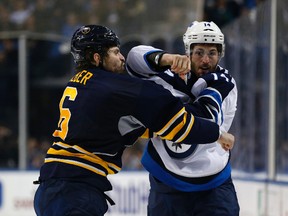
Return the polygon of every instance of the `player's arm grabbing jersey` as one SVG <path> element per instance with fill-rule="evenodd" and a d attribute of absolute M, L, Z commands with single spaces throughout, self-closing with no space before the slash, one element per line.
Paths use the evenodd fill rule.
<path fill-rule="evenodd" d="M 218 186 L 230 176 L 231 172 L 229 162 L 230 152 L 226 151 L 216 142 L 206 145 L 201 144 L 192 146 L 183 144 L 179 145 L 169 141 L 164 141 L 157 137 L 150 140 L 142 159 L 143 166 L 155 177 L 164 183 L 182 191 L 196 191 L 210 189 Z M 163 69 L 156 68 L 147 57 L 153 53 L 158 53 L 163 51 L 150 46 L 146 46 L 140 45 L 132 49 L 128 54 L 126 63 L 128 72 L 133 76 L 141 77 L 143 79 L 153 81 L 171 92 L 175 97 L 179 97 L 184 102 L 189 102 L 197 97 L 194 108 L 191 109 L 201 117 L 210 119 L 218 123 L 224 131 L 228 131 L 232 123 L 236 111 L 237 93 L 237 87 L 234 79 L 230 80 L 235 85 L 225 98 L 219 98 L 211 96 L 211 91 L 207 90 L 207 83 L 201 79 L 196 81 L 192 75 L 186 84 L 174 80 L 179 80 L 178 75 L 174 74 L 169 68 Z M 228 71 L 218 66 L 216 73 L 228 73 Z"/>
<path fill-rule="evenodd" d="M 226 77 L 228 74 L 231 80 L 229 82 L 233 83 L 234 87 L 230 90 L 228 94 L 222 101 L 222 105 L 221 107 L 222 111 L 220 115 L 221 119 L 220 121 L 215 121 L 221 126 L 221 130 L 227 132 L 230 128 L 232 124 L 237 108 L 237 101 L 238 95 L 237 86 L 235 81 L 234 78 L 229 75 L 228 70 L 221 67 L 221 66 L 217 65 L 216 70 L 211 74 L 216 74 L 225 77 Z M 188 79 L 188 85 L 192 86 L 191 91 L 193 95 L 197 98 L 206 93 L 203 90 L 207 88 L 207 84 L 205 80 L 204 79 L 200 77 L 196 82 L 193 80 Z M 220 87 L 225 88 L 225 83 Z M 217 75 L 214 79 L 218 79 Z M 190 81 L 193 84 L 189 84 Z M 222 120 L 225 119 L 225 121 Z"/>

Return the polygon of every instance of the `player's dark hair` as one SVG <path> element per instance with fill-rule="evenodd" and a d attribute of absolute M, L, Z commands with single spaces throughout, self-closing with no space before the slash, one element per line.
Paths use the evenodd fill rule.
<path fill-rule="evenodd" d="M 78 61 L 76 64 L 75 68 L 77 72 L 80 71 L 93 67 L 95 67 L 95 64 L 93 64 L 94 60 L 94 58 L 93 57 L 96 52 L 100 55 L 101 60 L 108 55 L 107 52 L 109 48 L 103 48 L 102 52 L 100 53 L 93 49 L 87 49 L 85 52 L 85 61 Z M 99 65 L 99 67 L 102 67 L 102 60 Z"/>

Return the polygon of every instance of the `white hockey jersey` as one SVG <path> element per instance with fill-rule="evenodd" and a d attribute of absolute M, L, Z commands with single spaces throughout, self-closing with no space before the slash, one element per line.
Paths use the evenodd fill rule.
<path fill-rule="evenodd" d="M 173 142 L 161 140 L 158 136 L 149 140 L 148 144 L 141 160 L 144 167 L 149 173 L 162 182 L 180 191 L 200 191 L 214 188 L 222 184 L 231 174 L 231 169 L 229 161 L 230 156 L 230 152 L 223 149 L 218 142 L 208 144 L 188 145 L 184 144 L 176 145 Z M 147 55 L 156 52 L 163 51 L 150 46 L 140 45 L 132 49 L 128 54 L 126 61 L 126 66 L 127 70 L 130 75 L 153 81 L 171 92 L 176 97 L 181 98 L 184 103 L 196 99 L 192 96 L 198 97 L 200 92 L 206 87 L 200 79 L 193 85 L 192 89 L 188 89 L 188 84 L 185 90 L 174 83 L 176 75 L 169 69 L 163 72 L 158 72 L 152 69 L 147 60 Z M 234 79 L 232 78 L 235 87 L 230 91 L 228 95 L 222 102 L 221 110 L 213 120 L 221 126 L 221 130 L 227 132 L 231 126 L 236 111 L 237 99 L 237 87 Z M 221 68 L 218 64 L 216 72 L 228 73 L 228 70 Z"/>

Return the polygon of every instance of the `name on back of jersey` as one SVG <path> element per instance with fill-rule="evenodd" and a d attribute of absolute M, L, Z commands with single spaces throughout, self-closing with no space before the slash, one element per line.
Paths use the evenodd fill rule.
<path fill-rule="evenodd" d="M 80 72 L 79 72 L 74 76 L 71 78 L 70 82 L 76 82 L 81 84 L 86 85 L 87 81 L 93 76 L 93 73 L 86 71 L 88 70 L 84 70 Z"/>

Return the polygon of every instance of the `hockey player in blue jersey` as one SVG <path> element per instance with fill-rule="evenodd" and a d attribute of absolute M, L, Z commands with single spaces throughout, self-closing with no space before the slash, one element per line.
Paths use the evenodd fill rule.
<path fill-rule="evenodd" d="M 217 140 L 226 148 L 233 148 L 234 138 L 230 133 L 220 132 L 218 124 L 196 117 L 191 113 L 189 113 L 179 98 L 174 97 L 170 92 L 158 85 L 135 78 L 123 73 L 125 68 L 125 59 L 120 51 L 120 43 L 116 34 L 107 27 L 95 25 L 86 25 L 76 30 L 71 41 L 71 50 L 76 66 L 76 73 L 68 82 L 59 104 L 59 121 L 53 134 L 54 141 L 47 153 L 43 166 L 41 167 L 39 180 L 34 182 L 39 185 L 35 194 L 34 203 L 35 212 L 39 216 L 103 216 L 108 210 L 107 200 L 113 202 L 105 193 L 113 188 L 106 176 L 110 174 L 115 174 L 121 170 L 122 163 L 121 156 L 126 147 L 134 144 L 139 137 L 149 138 L 156 136 L 166 139 L 178 144 L 185 143 L 193 144 L 198 143 L 209 143 Z"/>
<path fill-rule="evenodd" d="M 149 196 L 148 211 L 149 216 L 163 215 L 168 216 L 204 216 L 208 215 L 219 216 L 239 216 L 239 206 L 234 186 L 231 177 L 230 156 L 231 152 L 224 149 L 216 142 L 209 144 L 188 145 L 184 144 L 177 145 L 171 141 L 163 140 L 158 137 L 150 139 L 142 158 L 142 164 L 150 173 L 149 178 L 151 187 Z M 206 106 L 202 111 L 198 109 L 193 113 L 218 123 L 223 131 L 228 131 L 232 123 L 236 111 L 237 99 L 237 89 L 235 81 L 228 73 L 227 69 L 221 68 L 218 64 L 224 53 L 224 35 L 214 22 L 200 22 L 194 21 L 187 29 L 183 37 L 186 52 L 185 56 L 170 54 L 150 46 L 141 45 L 134 48 L 128 53 L 126 64 L 127 71 L 133 76 L 152 81 L 162 86 L 184 102 L 189 103 L 197 98 L 194 103 L 204 98 L 202 94 L 206 94 L 205 103 L 208 94 L 212 95 L 216 92 L 228 88 L 231 81 L 235 87 L 226 95 L 222 95 L 223 103 L 218 105 L 222 111 L 215 113 L 215 106 Z M 175 72 L 175 66 L 183 65 L 184 71 L 187 66 L 184 61 L 187 56 L 191 62 L 191 74 L 180 73 L 181 80 Z M 209 82 L 214 82 L 214 86 L 204 90 Z"/>

